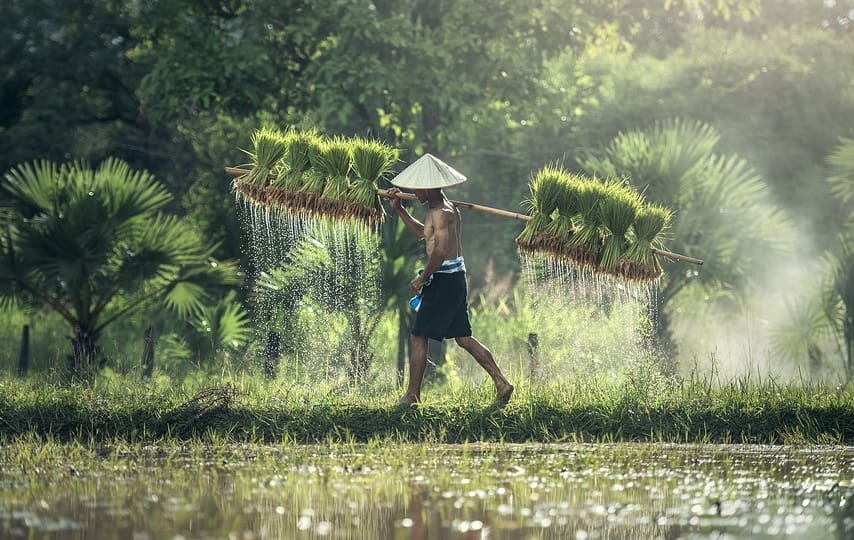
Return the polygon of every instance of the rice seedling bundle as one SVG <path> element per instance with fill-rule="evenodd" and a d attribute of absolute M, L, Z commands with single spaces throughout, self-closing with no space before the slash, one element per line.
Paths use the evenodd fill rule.
<path fill-rule="evenodd" d="M 307 182 L 312 172 L 311 154 L 324 142 L 315 130 L 301 131 L 291 129 L 284 136 L 286 143 L 286 152 L 276 176 L 267 191 L 267 200 L 270 204 L 287 209 L 297 214 L 310 213 L 314 196 L 305 191 Z"/>
<path fill-rule="evenodd" d="M 304 143 L 306 145 L 309 164 L 307 168 L 303 170 L 300 183 L 298 189 L 293 195 L 291 202 L 292 209 L 299 213 L 314 215 L 321 213 L 320 205 L 322 207 L 321 197 L 327 178 L 326 172 L 320 169 L 320 161 L 327 144 L 326 140 L 315 135 L 305 138 Z"/>
<path fill-rule="evenodd" d="M 321 140 L 314 130 L 302 132 L 294 130 L 287 135 L 287 149 L 284 161 L 284 168 L 277 183 L 281 187 L 293 193 L 300 191 L 303 186 L 303 176 L 311 167 L 310 153 L 320 144 Z"/>
<path fill-rule="evenodd" d="M 600 199 L 597 209 L 599 221 L 606 233 L 598 264 L 601 270 L 612 273 L 616 272 L 627 246 L 626 234 L 632 226 L 642 205 L 642 201 L 640 195 L 630 187 L 621 182 L 615 181 L 607 181 L 603 186 L 603 195 Z"/>
<path fill-rule="evenodd" d="M 253 133 L 251 139 L 253 147 L 252 152 L 247 152 L 251 159 L 252 168 L 242 181 L 256 186 L 265 187 L 269 184 L 269 177 L 280 164 L 286 153 L 286 142 L 281 132 L 275 129 L 263 128 Z"/>
<path fill-rule="evenodd" d="M 574 234 L 568 240 L 567 252 L 569 258 L 579 266 L 595 266 L 597 261 L 602 242 L 601 237 L 598 207 L 600 200 L 607 196 L 606 188 L 601 182 L 588 180 L 581 183 L 577 194 L 578 212 L 574 221 Z"/>
<path fill-rule="evenodd" d="M 335 219 L 346 218 L 346 197 L 350 188 L 350 182 L 349 175 L 352 168 L 352 151 L 350 142 L 342 137 L 336 136 L 324 144 L 322 152 L 317 156 L 316 169 L 320 171 L 326 179 L 319 201 L 319 211 Z"/>
<path fill-rule="evenodd" d="M 236 180 L 234 184 L 235 191 L 244 199 L 256 204 L 266 204 L 266 189 L 270 182 L 271 175 L 279 167 L 286 152 L 286 146 L 282 133 L 275 129 L 263 128 L 253 132 L 251 137 L 252 145 L 252 151 L 243 150 L 251 157 L 251 169 L 244 175 Z"/>
<path fill-rule="evenodd" d="M 579 195 L 582 188 L 583 179 L 576 175 L 566 173 L 561 179 L 556 199 L 556 209 L 553 220 L 545 226 L 541 246 L 543 250 L 552 254 L 557 257 L 564 258 L 568 256 L 569 239 L 574 233 L 574 218 L 579 212 Z"/>
<path fill-rule="evenodd" d="M 532 253 L 541 249 L 544 238 L 545 231 L 553 219 L 552 215 L 557 209 L 558 200 L 560 196 L 561 186 L 568 174 L 559 166 L 550 164 L 533 175 L 529 184 L 530 195 L 523 203 L 528 209 L 532 219 L 527 224 L 516 240 L 518 248 Z"/>
<path fill-rule="evenodd" d="M 378 180 L 388 175 L 398 158 L 398 151 L 376 140 L 357 138 L 352 142 L 352 168 L 355 175 L 355 179 L 350 186 L 346 197 L 349 202 L 348 207 L 348 212 L 351 217 L 372 223 L 376 223 L 382 220 L 384 213 L 380 198 L 377 193 L 377 184 Z"/>
<path fill-rule="evenodd" d="M 657 279 L 663 272 L 660 264 L 653 250 L 654 249 L 663 247 L 661 239 L 662 234 L 669 226 L 672 220 L 672 211 L 664 207 L 652 204 L 646 204 L 640 208 L 633 224 L 635 240 L 625 254 L 623 263 L 624 269 L 620 274 L 630 280 L 643 281 Z"/>

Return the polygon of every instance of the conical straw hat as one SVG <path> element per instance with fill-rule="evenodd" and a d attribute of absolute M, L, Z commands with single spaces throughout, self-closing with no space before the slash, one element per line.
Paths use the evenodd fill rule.
<path fill-rule="evenodd" d="M 391 182 L 394 186 L 411 189 L 433 189 L 450 187 L 466 181 L 467 177 L 431 154 L 427 153 L 399 173 Z"/>

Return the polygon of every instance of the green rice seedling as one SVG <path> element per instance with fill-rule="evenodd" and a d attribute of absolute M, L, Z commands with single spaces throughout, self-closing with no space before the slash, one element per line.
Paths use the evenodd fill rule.
<path fill-rule="evenodd" d="M 253 148 L 252 152 L 246 152 L 252 159 L 250 172 L 238 180 L 257 186 L 266 187 L 269 183 L 270 174 L 278 167 L 285 155 L 286 151 L 285 142 L 279 130 L 268 128 L 263 128 L 254 132 L 251 137 Z"/>
<path fill-rule="evenodd" d="M 602 243 L 598 207 L 600 201 L 606 194 L 603 184 L 595 180 L 587 180 L 579 184 L 578 197 L 578 211 L 574 220 L 574 233 L 568 242 L 567 250 L 569 259 L 579 266 L 595 266 Z"/>
<path fill-rule="evenodd" d="M 248 173 L 236 179 L 233 184 L 233 188 L 239 197 L 254 204 L 264 205 L 267 201 L 267 189 L 270 183 L 271 175 L 275 175 L 275 170 L 280 166 L 286 150 L 282 135 L 277 129 L 263 128 L 254 132 L 251 137 L 253 149 L 249 151 L 244 150 L 251 158 L 250 169 Z"/>
<path fill-rule="evenodd" d="M 303 181 L 298 196 L 299 204 L 303 211 L 310 213 L 316 213 L 321 210 L 322 203 L 321 199 L 328 177 L 327 172 L 321 169 L 322 156 L 325 154 L 328 143 L 326 140 L 319 138 L 314 141 L 309 141 L 308 150 L 308 154 L 310 165 L 308 170 L 303 173 Z"/>
<path fill-rule="evenodd" d="M 285 188 L 292 192 L 296 192 L 301 190 L 303 186 L 303 176 L 311 167 L 311 160 L 310 155 L 314 148 L 319 145 L 321 140 L 317 132 L 313 130 L 303 132 L 295 131 L 288 134 L 287 141 L 287 151 L 285 157 L 285 167 L 280 184 Z"/>
<path fill-rule="evenodd" d="M 599 260 L 599 268 L 604 271 L 614 273 L 626 249 L 626 235 L 632 225 L 642 205 L 642 201 L 639 194 L 623 182 L 611 180 L 604 184 L 603 196 L 600 200 L 597 211 L 599 216 L 599 220 L 607 234 L 604 243 Z"/>
<path fill-rule="evenodd" d="M 556 199 L 556 211 L 554 219 L 544 228 L 542 246 L 544 250 L 560 258 L 567 258 L 569 239 L 574 231 L 573 218 L 579 213 L 579 195 L 582 188 L 583 178 L 567 172 L 561 179 Z"/>
<path fill-rule="evenodd" d="M 673 214 L 671 210 L 655 204 L 646 204 L 639 209 L 633 227 L 635 239 L 625 254 L 624 261 L 626 268 L 623 274 L 630 279 L 641 281 L 657 279 L 662 273 L 661 266 L 652 249 L 664 247 L 661 240 L 662 233 L 670 226 Z"/>
<path fill-rule="evenodd" d="M 305 212 L 306 198 L 302 192 L 307 173 L 311 170 L 311 164 L 310 153 L 323 141 L 315 130 L 301 131 L 292 128 L 284 136 L 286 143 L 286 152 L 283 160 L 268 196 L 268 203 L 285 208 L 296 213 Z"/>
<path fill-rule="evenodd" d="M 352 168 L 355 174 L 355 181 L 351 184 L 347 197 L 350 203 L 348 212 L 350 216 L 372 222 L 377 222 L 381 220 L 384 214 L 382 205 L 377 192 L 377 182 L 391 172 L 393 166 L 400 156 L 398 150 L 390 147 L 377 140 L 357 138 L 352 141 Z"/>
<path fill-rule="evenodd" d="M 322 205 L 326 214 L 334 218 L 342 217 L 343 209 L 342 201 L 345 201 L 350 187 L 350 181 L 349 176 L 352 169 L 352 150 L 350 142 L 342 137 L 336 136 L 324 145 L 324 151 L 318 156 L 316 167 L 322 172 L 326 179 L 322 195 Z"/>
<path fill-rule="evenodd" d="M 528 213 L 532 219 L 527 224 L 516 240 L 518 248 L 524 251 L 535 252 L 541 248 L 544 232 L 551 222 L 557 207 L 561 189 L 561 185 L 565 180 L 567 174 L 559 165 L 549 164 L 532 176 L 529 183 L 530 195 L 522 202 L 528 209 Z"/>

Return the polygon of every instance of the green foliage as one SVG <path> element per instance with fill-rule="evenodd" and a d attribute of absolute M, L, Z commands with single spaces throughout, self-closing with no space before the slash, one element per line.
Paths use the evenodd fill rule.
<path fill-rule="evenodd" d="M 159 213 L 171 197 L 148 173 L 133 170 L 120 160 L 108 159 L 96 169 L 77 163 L 61 165 L 45 162 L 23 164 L 6 173 L 1 188 L 16 204 L 12 220 L 7 224 L 0 267 L 0 292 L 5 300 L 18 299 L 41 302 L 62 316 L 72 329 L 76 376 L 91 377 L 97 350 L 98 336 L 106 326 L 148 304 L 160 302 L 183 316 L 199 311 L 205 304 L 208 286 L 235 283 L 236 275 L 233 263 L 220 263 L 210 258 L 213 246 L 208 245 L 180 218 Z"/>
<path fill-rule="evenodd" d="M 236 150 L 258 124 L 316 126 L 329 133 L 378 137 L 400 148 L 405 158 L 428 150 L 453 156 L 474 181 L 460 187 L 460 198 L 513 209 L 526 194 L 525 176 L 543 162 L 577 158 L 586 149 L 604 146 L 619 133 L 632 133 L 662 118 L 692 118 L 714 127 L 716 152 L 729 156 L 735 149 L 761 173 L 778 199 L 807 217 L 802 230 L 811 235 L 805 243 L 835 251 L 835 231 L 849 211 L 836 207 L 833 197 L 845 194 L 824 189 L 822 166 L 829 149 L 852 136 L 850 3 L 801 0 L 584 0 L 570 4 L 557 0 L 531 4 L 497 1 L 366 3 L 354 0 L 239 0 L 226 2 L 6 1 L 0 7 L 0 59 L 6 68 L 0 75 L 0 167 L 36 159 L 100 161 L 107 156 L 120 156 L 135 168 L 153 171 L 176 195 L 201 237 L 218 241 L 217 258 L 242 257 L 246 269 L 254 263 L 242 252 L 233 202 L 221 167 L 241 162 Z M 754 253 L 753 247 L 729 240 L 731 228 L 716 229 L 727 258 L 747 263 L 728 276 L 729 263 L 717 264 L 719 252 L 703 250 L 713 229 L 693 228 L 701 239 L 681 236 L 687 214 L 679 208 L 670 235 L 709 264 L 690 279 L 718 292 L 732 289 L 756 264 L 734 254 Z M 518 223 L 471 215 L 465 228 L 468 266 L 478 269 L 493 261 L 501 275 L 519 270 L 513 252 Z M 692 162 L 694 151 L 674 132 L 667 163 Z M 649 199 L 666 203 L 685 190 L 669 184 L 670 193 L 644 192 Z M 340 194 L 345 183 L 326 180 L 324 195 Z M 0 200 L 0 228 L 10 211 L 7 200 Z M 601 231 L 586 228 L 589 242 L 596 246 Z M 570 224 L 559 214 L 549 225 L 566 229 Z M 685 267 L 667 266 L 669 276 L 686 273 Z M 724 225 L 747 207 L 720 216 Z M 745 173 L 721 163 L 721 174 Z M 618 170 L 597 176 L 622 178 L 626 171 Z M 472 272 L 472 284 L 480 285 L 484 276 Z"/>
<path fill-rule="evenodd" d="M 313 366 L 323 359 L 333 357 L 336 367 L 344 368 L 352 382 L 364 383 L 374 356 L 370 343 L 383 312 L 378 309 L 377 287 L 374 280 L 379 270 L 377 258 L 370 241 L 338 230 L 334 232 L 330 229 L 324 234 L 322 230 L 314 231 L 315 235 L 327 237 L 331 244 L 323 244 L 312 236 L 305 237 L 286 253 L 285 260 L 262 276 L 256 288 L 254 301 L 262 310 L 260 324 L 264 329 L 280 331 L 287 351 L 299 352 Z M 336 226 L 321 223 L 320 228 Z M 300 326 L 306 321 L 304 331 L 299 331 Z"/>
<path fill-rule="evenodd" d="M 827 159 L 830 169 L 830 175 L 828 179 L 833 194 L 840 203 L 841 208 L 848 207 L 847 221 L 846 226 L 849 228 L 854 227 L 854 208 L 850 203 L 854 202 L 854 139 L 843 139 Z"/>
<path fill-rule="evenodd" d="M 163 312 L 142 314 L 141 319 L 151 321 L 154 338 L 154 369 L 156 374 L 167 374 L 174 377 L 184 377 L 197 370 L 213 372 L 240 361 L 252 338 L 252 322 L 248 313 L 239 300 L 235 291 L 230 291 L 220 298 L 206 304 L 197 312 L 185 318 L 171 317 Z M 127 362 L 127 358 L 116 358 L 113 368 L 115 373 L 135 374 L 139 369 L 138 362 Z M 128 355 L 130 351 L 116 351 L 117 355 Z"/>
<path fill-rule="evenodd" d="M 517 245 L 523 248 L 536 249 L 536 241 L 546 230 L 552 220 L 552 215 L 557 209 L 561 194 L 561 186 L 567 179 L 567 172 L 557 165 L 547 165 L 533 175 L 529 184 L 530 196 L 522 203 L 527 207 L 532 218 L 527 224 L 517 240 Z"/>
<path fill-rule="evenodd" d="M 832 329 L 840 344 L 844 366 L 849 378 L 854 377 L 854 237 L 840 235 L 838 250 L 827 253 L 826 258 L 829 274 L 825 290 L 828 308 L 826 312 Z"/>
<path fill-rule="evenodd" d="M 825 189 L 814 189 L 823 181 L 821 166 L 830 149 L 836 145 L 840 137 L 851 137 L 851 124 L 843 120 L 854 114 L 854 100 L 847 90 L 848 80 L 841 74 L 852 69 L 852 42 L 850 33 L 838 35 L 831 31 L 796 26 L 745 31 L 737 33 L 722 29 L 691 28 L 681 46 L 659 55 L 603 54 L 585 61 L 586 73 L 597 82 L 599 109 L 571 137 L 580 146 L 591 146 L 590 140 L 612 140 L 616 131 L 635 131 L 662 118 L 678 117 L 695 120 L 713 127 L 719 138 L 717 151 L 729 154 L 737 152 L 759 171 L 780 203 L 804 216 L 818 230 L 833 228 L 835 216 L 827 216 L 826 208 L 834 206 Z M 654 200 L 667 200 L 648 194 Z"/>

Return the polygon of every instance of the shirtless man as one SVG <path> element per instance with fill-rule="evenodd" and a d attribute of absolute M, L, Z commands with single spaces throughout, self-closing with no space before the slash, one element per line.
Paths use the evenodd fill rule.
<path fill-rule="evenodd" d="M 406 393 L 398 400 L 402 405 L 420 402 L 421 387 L 427 361 L 427 338 L 438 340 L 452 338 L 480 364 L 492 379 L 496 387 L 495 405 L 502 406 L 508 402 L 513 392 L 514 388 L 503 375 L 490 351 L 472 335 L 468 312 L 466 277 L 460 235 L 460 212 L 446 197 L 441 189 L 413 189 L 419 201 L 427 206 L 427 216 L 423 224 L 412 217 L 401 204 L 400 189 L 395 187 L 388 190 L 390 206 L 400 217 L 406 226 L 417 238 L 425 240 L 428 261 L 423 271 L 409 283 L 411 290 L 422 295 L 411 336 L 409 381 Z"/>

